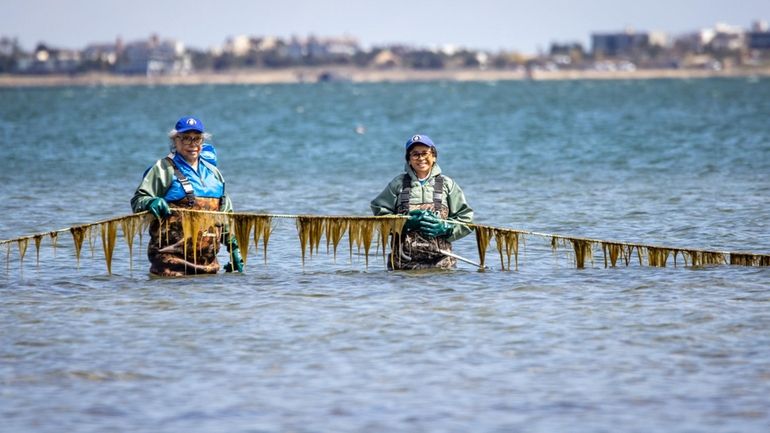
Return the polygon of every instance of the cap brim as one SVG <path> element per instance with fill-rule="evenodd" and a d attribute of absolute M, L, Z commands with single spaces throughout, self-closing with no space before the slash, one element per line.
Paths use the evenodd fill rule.
<path fill-rule="evenodd" d="M 177 130 L 178 133 L 182 133 L 192 131 L 197 131 L 195 132 L 203 133 L 204 131 L 198 128 L 194 127 L 190 127 L 188 128 L 184 128 Z"/>

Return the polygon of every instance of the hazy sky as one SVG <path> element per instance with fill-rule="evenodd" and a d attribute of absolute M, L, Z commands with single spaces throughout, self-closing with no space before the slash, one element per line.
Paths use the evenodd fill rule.
<path fill-rule="evenodd" d="M 552 0 L 512 1 L 496 0 L 223 0 L 205 2 L 194 0 L 0 0 L 0 36 L 16 37 L 25 49 L 31 49 L 40 41 L 62 48 L 82 48 L 92 42 L 110 42 L 119 36 L 128 42 L 157 34 L 162 38 L 176 38 L 190 47 L 205 48 L 221 44 L 227 37 L 237 35 L 272 36 L 355 36 L 364 47 L 387 43 L 401 42 L 421 46 L 453 44 L 470 48 L 515 50 L 527 54 L 548 49 L 551 42 L 582 42 L 588 49 L 592 32 L 617 31 L 629 28 L 639 31 L 664 31 L 674 35 L 711 26 L 720 22 L 747 28 L 757 19 L 770 20 L 770 0 L 600 0 L 586 1 Z"/>

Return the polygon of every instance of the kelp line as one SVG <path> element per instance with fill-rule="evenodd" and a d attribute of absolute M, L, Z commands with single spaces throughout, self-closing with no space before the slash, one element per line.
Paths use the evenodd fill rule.
<path fill-rule="evenodd" d="M 511 255 L 515 258 L 516 270 L 518 266 L 518 244 L 526 236 L 549 237 L 551 248 L 554 252 L 562 248 L 573 251 L 575 267 L 579 269 L 585 268 L 588 261 L 593 263 L 595 250 L 601 250 L 605 267 L 630 266 L 634 252 L 640 266 L 666 267 L 669 257 L 673 257 L 673 265 L 677 267 L 677 257 L 681 255 L 684 266 L 698 267 L 712 265 L 770 266 L 770 254 L 762 254 L 743 252 L 732 252 L 673 247 L 636 243 L 620 242 L 580 237 L 575 237 L 529 231 L 502 228 L 473 224 L 467 224 L 475 230 L 481 265 L 485 264 L 485 252 L 492 237 L 496 240 L 497 249 L 500 255 L 501 270 L 510 270 Z"/>
<path fill-rule="evenodd" d="M 352 261 L 353 249 L 354 245 L 359 253 L 364 252 L 366 266 L 368 266 L 370 249 L 377 233 L 376 239 L 382 250 L 382 255 L 386 257 L 386 246 L 391 235 L 399 236 L 407 219 L 400 217 L 315 216 L 302 215 L 296 217 L 296 222 L 301 249 L 302 262 L 304 265 L 306 249 L 311 257 L 315 250 L 317 254 L 322 235 L 326 238 L 326 251 L 328 255 L 331 247 L 336 262 L 338 247 L 345 233 L 347 233 L 349 242 L 349 253 Z"/>
<path fill-rule="evenodd" d="M 232 213 L 192 210 L 175 208 L 174 212 L 181 212 L 183 233 L 195 252 L 200 231 L 215 225 L 230 233 L 240 246 L 245 265 L 248 259 L 249 246 L 252 242 L 257 251 L 261 239 L 263 256 L 266 264 L 269 240 L 274 228 L 273 221 L 278 218 L 295 219 L 301 252 L 301 263 L 305 263 L 306 258 L 318 254 L 322 239 L 326 238 L 326 254 L 332 253 L 336 263 L 338 248 L 347 233 L 351 262 L 354 246 L 359 254 L 363 253 L 367 267 L 373 242 L 379 246 L 375 248 L 387 260 L 387 245 L 391 237 L 400 237 L 406 218 L 403 216 L 341 216 Z M 770 266 L 770 254 L 759 254 L 747 252 L 728 252 L 611 241 L 528 231 L 474 224 L 466 224 L 474 230 L 481 269 L 486 266 L 486 254 L 493 238 L 502 270 L 510 272 L 513 258 L 513 270 L 518 270 L 520 249 L 527 236 L 541 237 L 549 240 L 552 251 L 565 250 L 571 253 L 576 268 L 581 269 L 594 262 L 595 253 L 601 251 L 605 268 L 632 264 L 634 254 L 640 266 L 666 267 L 671 256 L 675 267 L 680 255 L 684 266 L 698 267 L 712 265 Z M 17 246 L 20 268 L 23 264 L 30 239 L 34 240 L 37 264 L 40 260 L 40 248 L 44 237 L 50 238 L 55 258 L 59 233 L 70 232 L 73 241 L 78 268 L 83 245 L 87 240 L 93 258 L 96 236 L 100 238 L 107 270 L 111 275 L 113 254 L 119 227 L 129 250 L 129 268 L 133 268 L 133 255 L 134 237 L 138 235 L 141 245 L 142 235 L 154 217 L 146 212 L 129 215 L 55 231 L 0 241 L 0 246 L 6 245 L 6 271 L 10 266 L 11 246 Z"/>
<path fill-rule="evenodd" d="M 87 242 L 90 248 L 91 256 L 94 256 L 96 236 L 95 232 L 99 233 L 108 273 L 111 274 L 113 253 L 117 240 L 117 228 L 120 227 L 129 250 L 129 260 L 132 267 L 133 247 L 134 237 L 138 234 L 141 242 L 142 237 L 141 233 L 149 224 L 152 217 L 145 212 L 134 214 L 86 224 L 74 226 L 64 229 L 27 236 L 20 237 L 15 239 L 0 241 L 0 245 L 6 244 L 6 257 L 7 267 L 10 260 L 11 245 L 16 242 L 19 254 L 19 262 L 21 267 L 26 254 L 27 247 L 30 239 L 34 240 L 36 252 L 36 266 L 40 264 L 40 250 L 44 237 L 50 238 L 54 258 L 58 247 L 59 233 L 69 232 L 72 237 L 77 267 L 79 268 L 83 245 Z"/>

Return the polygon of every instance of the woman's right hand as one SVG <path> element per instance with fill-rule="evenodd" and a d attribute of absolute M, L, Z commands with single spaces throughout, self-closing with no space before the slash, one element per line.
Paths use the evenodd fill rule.
<path fill-rule="evenodd" d="M 411 231 L 418 230 L 420 226 L 420 222 L 427 211 L 420 209 L 414 209 L 409 212 L 409 218 L 406 222 L 404 226 L 405 229 Z"/>
<path fill-rule="evenodd" d="M 166 200 L 160 197 L 157 197 L 148 204 L 147 209 L 150 212 L 157 218 L 165 218 L 171 215 L 171 210 Z"/>

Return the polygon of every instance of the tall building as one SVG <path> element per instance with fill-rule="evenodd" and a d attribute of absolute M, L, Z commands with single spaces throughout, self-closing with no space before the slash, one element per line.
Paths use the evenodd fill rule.
<path fill-rule="evenodd" d="M 596 33 L 592 34 L 592 51 L 595 57 L 631 57 L 650 46 L 650 37 L 648 33 L 638 33 L 631 31 L 625 31 L 617 33 Z"/>

